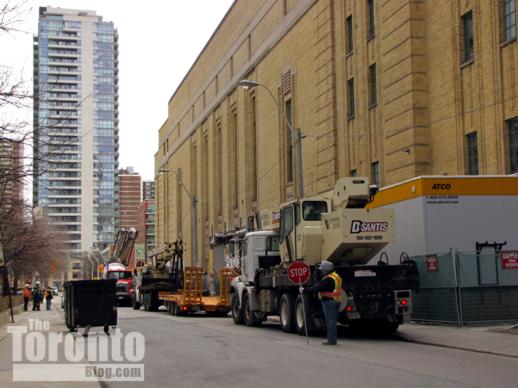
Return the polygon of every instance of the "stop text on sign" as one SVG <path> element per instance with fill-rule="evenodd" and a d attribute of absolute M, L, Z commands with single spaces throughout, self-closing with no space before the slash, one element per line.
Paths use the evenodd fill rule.
<path fill-rule="evenodd" d="M 310 271 L 309 266 L 305 263 L 301 261 L 297 261 L 293 263 L 288 267 L 288 276 L 289 280 L 296 284 L 304 284 L 309 280 L 310 276 Z"/>

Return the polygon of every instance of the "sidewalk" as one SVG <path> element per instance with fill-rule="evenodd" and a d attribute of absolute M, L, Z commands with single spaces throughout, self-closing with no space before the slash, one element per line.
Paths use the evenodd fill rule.
<path fill-rule="evenodd" d="M 409 323 L 400 326 L 397 334 L 402 339 L 411 342 L 423 344 L 492 354 L 518 358 L 518 325 L 481 326 L 475 327 L 463 326 L 465 327 L 455 327 L 443 325 Z"/>
<path fill-rule="evenodd" d="M 10 316 L 7 324 L 0 325 L 0 387 L 15 387 L 19 388 L 30 387 L 53 388 L 70 387 L 72 383 L 76 388 L 96 388 L 100 387 L 100 383 L 72 382 L 15 382 L 12 381 L 12 340 L 11 335 L 7 333 L 7 326 L 27 326 L 27 319 L 37 319 L 50 322 L 50 332 L 56 332 L 69 333 L 65 325 L 59 298 L 55 298 L 51 311 L 44 311 L 46 306 L 42 305 L 42 311 L 35 311 L 21 312 L 15 316 L 15 324 L 10 323 Z"/>

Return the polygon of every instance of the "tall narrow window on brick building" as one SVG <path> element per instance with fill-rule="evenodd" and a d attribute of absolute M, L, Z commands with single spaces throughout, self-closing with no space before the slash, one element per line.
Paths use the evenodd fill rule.
<path fill-rule="evenodd" d="M 509 167 L 510 165 L 510 173 L 518 173 L 518 116 L 508 121 L 508 141 L 510 162 Z"/>
<path fill-rule="evenodd" d="M 209 156 L 208 137 L 208 133 L 204 133 L 202 136 L 201 153 L 201 190 L 201 196 L 204 200 L 201 204 L 202 218 L 204 221 L 208 221 L 208 207 L 209 187 Z"/>
<path fill-rule="evenodd" d="M 191 147 L 190 164 L 189 173 L 190 171 L 190 185 L 189 189 L 192 194 L 197 195 L 197 191 L 198 177 L 197 175 L 198 171 L 198 162 L 197 147 L 197 143 L 193 142 Z M 203 175 L 202 173 L 202 177 L 203 179 Z M 203 151 L 203 146 L 202 149 Z"/>
<path fill-rule="evenodd" d="M 288 183 L 293 182 L 293 144 L 292 133 L 291 129 L 293 122 L 292 101 L 293 100 L 289 99 L 285 101 L 285 111 L 286 119 L 290 125 L 286 125 L 286 132 L 287 130 L 286 143 L 287 150 L 286 159 L 286 178 Z"/>
<path fill-rule="evenodd" d="M 468 175 L 478 175 L 479 173 L 478 151 L 477 136 L 477 132 L 473 132 L 466 135 L 466 143 L 467 165 L 467 171 Z"/>
<path fill-rule="evenodd" d="M 215 124 L 214 145 L 214 164 L 213 168 L 214 174 L 214 183 L 215 209 L 215 213 L 218 217 L 222 215 L 222 174 L 223 176 L 222 167 L 222 149 L 221 126 L 221 122 L 217 121 Z"/>
<path fill-rule="evenodd" d="M 182 178 L 182 170 L 178 169 L 175 180 L 176 194 L 175 192 L 176 198 L 176 225 L 177 237 L 181 239 L 183 238 L 183 227 L 182 229 L 183 222 L 183 218 L 182 191 L 182 187 L 180 183 Z M 169 241 L 168 236 L 164 236 L 164 241 Z"/>
<path fill-rule="evenodd" d="M 502 12 L 501 10 L 502 20 L 502 41 L 506 42 L 516 38 L 516 5 L 515 0 L 501 0 L 501 4 Z"/>
<path fill-rule="evenodd" d="M 355 114 L 355 107 L 354 82 L 354 78 L 352 78 L 347 81 L 347 117 L 349 118 L 353 118 Z"/>
<path fill-rule="evenodd" d="M 471 10 L 462 16 L 462 34 L 463 40 L 462 45 L 463 49 L 463 53 L 462 57 L 464 63 L 473 60 L 474 52 L 474 47 L 473 24 L 473 15 Z"/>
<path fill-rule="evenodd" d="M 231 114 L 231 128 L 232 135 L 231 137 L 232 149 L 229 151 L 232 156 L 231 160 L 232 178 L 233 188 L 232 186 L 233 200 L 233 209 L 238 209 L 238 145 L 237 112 L 233 111 Z"/>
<path fill-rule="evenodd" d="M 372 177 L 372 184 L 373 184 L 379 187 L 380 185 L 380 177 L 379 162 L 377 161 L 375 162 L 373 162 L 372 165 L 371 169 L 372 169 L 371 173 Z"/>
<path fill-rule="evenodd" d="M 252 199 L 253 202 L 257 202 L 258 180 L 258 173 L 257 150 L 257 128 L 256 99 L 255 95 L 251 97 L 250 104 L 250 116 L 249 121 L 250 125 L 251 145 L 250 144 L 251 152 L 251 173 Z"/>
<path fill-rule="evenodd" d="M 376 64 L 373 64 L 369 66 L 368 80 L 369 96 L 369 107 L 374 107 L 377 103 L 377 81 L 376 68 Z"/>
<path fill-rule="evenodd" d="M 354 46 L 353 41 L 353 20 L 352 15 L 351 15 L 346 18 L 346 54 L 351 54 L 353 51 Z"/>
<path fill-rule="evenodd" d="M 367 28 L 367 38 L 369 39 L 375 36 L 375 0 L 367 0 L 367 16 L 368 18 L 367 23 L 368 21 Z"/>

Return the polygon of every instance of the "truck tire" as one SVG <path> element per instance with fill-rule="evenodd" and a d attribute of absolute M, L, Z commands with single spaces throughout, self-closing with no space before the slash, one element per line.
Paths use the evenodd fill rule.
<path fill-rule="evenodd" d="M 151 306 L 151 292 L 145 292 L 143 295 L 144 303 L 144 307 L 145 311 L 152 311 Z"/>
<path fill-rule="evenodd" d="M 304 320 L 304 308 L 307 309 L 307 305 L 303 307 L 303 300 L 301 295 L 298 295 L 295 300 L 294 317 L 295 331 L 300 335 L 305 335 L 306 333 L 305 325 Z M 309 317 L 306 311 L 306 322 L 310 323 L 309 322 Z M 309 326 L 308 328 L 308 334 L 309 332 Z"/>
<path fill-rule="evenodd" d="M 295 299 L 293 295 L 285 293 L 282 296 L 279 303 L 279 314 L 281 327 L 284 332 L 294 332 L 294 322 L 295 318 L 294 309 L 295 304 L 294 301 Z"/>
<path fill-rule="evenodd" d="M 160 303 L 158 297 L 158 292 L 154 291 L 151 291 L 149 294 L 149 310 L 147 311 L 157 311 L 159 307 Z"/>
<path fill-rule="evenodd" d="M 243 312 L 239 305 L 239 298 L 238 296 L 235 292 L 232 296 L 231 303 L 231 313 L 234 323 L 240 325 L 244 323 Z"/>
<path fill-rule="evenodd" d="M 172 314 L 175 316 L 181 316 L 185 315 L 181 310 L 177 303 L 176 302 L 172 302 Z"/>
<path fill-rule="evenodd" d="M 131 299 L 132 307 L 135 310 L 139 310 L 141 306 L 140 301 L 139 303 L 136 299 L 136 295 L 134 293 Z"/>
<path fill-rule="evenodd" d="M 378 330 L 381 335 L 390 335 L 394 333 L 398 330 L 399 326 L 398 320 L 394 319 L 387 319 L 385 320 L 380 320 L 382 321 L 378 323 Z"/>
<path fill-rule="evenodd" d="M 256 318 L 254 313 L 251 309 L 250 298 L 248 293 L 243 294 L 243 303 L 242 312 L 245 325 L 250 326 L 257 326 L 262 322 Z"/>
<path fill-rule="evenodd" d="M 147 292 L 143 292 L 142 295 L 143 307 L 145 311 L 149 311 L 148 300 L 148 294 Z"/>

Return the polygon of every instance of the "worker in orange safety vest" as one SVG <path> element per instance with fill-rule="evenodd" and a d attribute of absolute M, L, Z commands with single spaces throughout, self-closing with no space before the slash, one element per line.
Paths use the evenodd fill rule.
<path fill-rule="evenodd" d="M 25 286 L 22 292 L 22 294 L 24 305 L 24 311 L 27 311 L 28 309 L 28 305 L 31 295 L 31 291 L 29 285 L 30 284 L 25 284 Z"/>
<path fill-rule="evenodd" d="M 337 345 L 337 320 L 340 308 L 342 293 L 342 279 L 334 270 L 334 264 L 328 261 L 321 261 L 319 268 L 322 273 L 323 277 L 318 283 L 313 286 L 305 288 L 300 286 L 299 293 L 310 294 L 318 293 L 318 297 L 321 301 L 327 328 L 327 340 L 322 343 L 324 345 Z"/>

